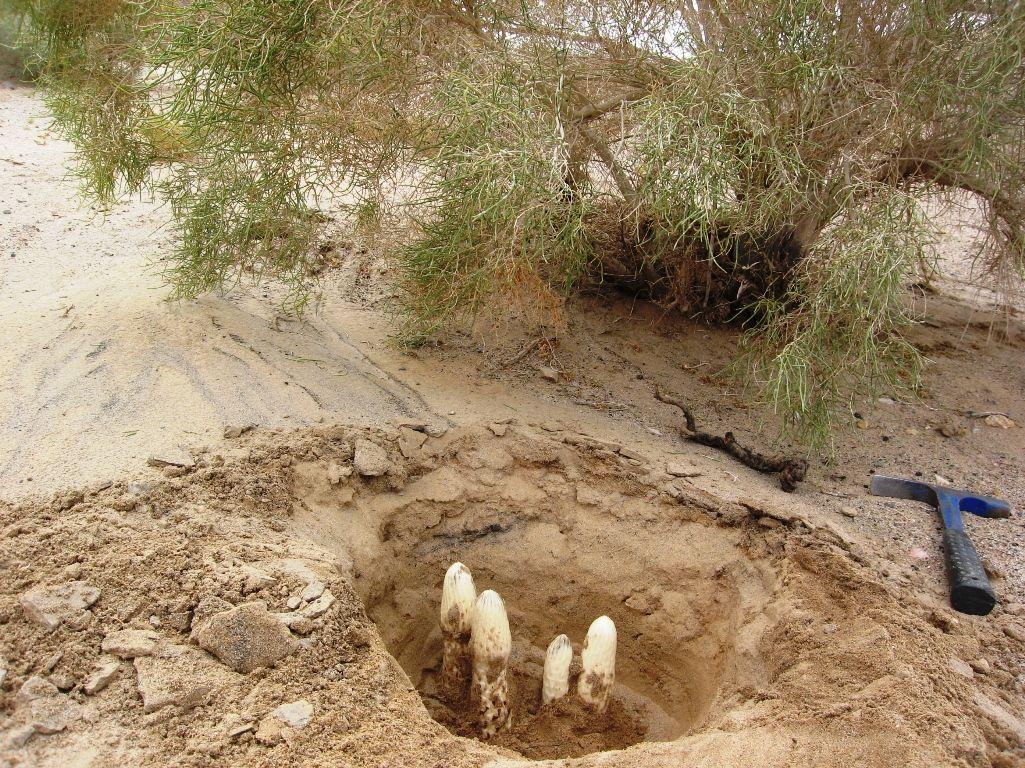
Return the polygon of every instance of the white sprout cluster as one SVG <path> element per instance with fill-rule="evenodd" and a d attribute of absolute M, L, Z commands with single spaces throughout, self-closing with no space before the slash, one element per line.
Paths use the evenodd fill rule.
<path fill-rule="evenodd" d="M 480 731 L 483 738 L 490 739 L 511 726 L 508 663 L 511 650 L 511 632 L 504 602 L 497 592 L 485 589 L 478 597 L 471 573 L 463 563 L 456 562 L 449 567 L 443 583 L 440 618 L 443 639 L 442 682 L 449 695 L 464 695 L 469 687 L 470 695 L 477 699 Z M 614 622 L 607 616 L 599 616 L 590 626 L 582 645 L 580 673 L 576 693 L 588 706 L 599 712 L 606 710 L 614 683 L 617 634 Z M 560 634 L 547 646 L 542 683 L 542 704 L 546 705 L 568 694 L 573 648 L 567 635 Z"/>

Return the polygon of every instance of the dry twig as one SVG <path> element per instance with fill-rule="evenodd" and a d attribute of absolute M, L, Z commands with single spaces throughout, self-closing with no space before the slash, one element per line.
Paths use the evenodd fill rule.
<path fill-rule="evenodd" d="M 656 385 L 654 394 L 657 400 L 676 407 L 683 412 L 686 426 L 681 431 L 682 436 L 686 439 L 724 451 L 748 467 L 764 473 L 777 473 L 782 490 L 789 492 L 795 490 L 797 483 L 805 479 L 809 463 L 805 459 L 779 456 L 767 456 L 740 445 L 736 440 L 732 432 L 726 432 L 724 436 L 713 435 L 698 429 L 693 415 L 689 408 L 676 398 L 666 394 Z"/>

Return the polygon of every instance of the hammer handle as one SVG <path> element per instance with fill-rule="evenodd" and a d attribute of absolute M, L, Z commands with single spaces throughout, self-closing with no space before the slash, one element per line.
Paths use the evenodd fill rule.
<path fill-rule="evenodd" d="M 944 544 L 951 588 L 950 597 L 952 607 L 959 612 L 975 615 L 987 615 L 996 604 L 996 598 L 985 571 L 981 560 L 966 532 L 962 530 L 946 529 L 944 535 Z"/>

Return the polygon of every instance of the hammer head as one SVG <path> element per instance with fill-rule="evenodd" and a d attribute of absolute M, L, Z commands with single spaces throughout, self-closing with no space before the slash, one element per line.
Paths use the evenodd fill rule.
<path fill-rule="evenodd" d="M 873 495 L 913 500 L 929 504 L 940 511 L 948 528 L 961 528 L 960 512 L 969 512 L 981 517 L 996 518 L 1005 518 L 1010 516 L 1010 505 L 1005 501 L 989 496 L 977 494 L 970 491 L 954 489 L 914 480 L 878 475 L 873 475 L 870 490 Z"/>

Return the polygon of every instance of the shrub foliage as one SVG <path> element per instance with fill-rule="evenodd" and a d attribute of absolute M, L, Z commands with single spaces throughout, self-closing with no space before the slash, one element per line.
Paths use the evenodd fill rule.
<path fill-rule="evenodd" d="M 257 274 L 284 279 L 299 306 L 307 295 L 310 260 L 326 201 L 342 208 L 364 229 L 402 220 L 405 240 L 399 251 L 412 335 L 433 332 L 454 316 L 478 311 L 503 294 L 552 309 L 573 286 L 616 286 L 692 316 L 745 324 L 747 372 L 799 436 L 815 442 L 860 393 L 916 385 L 920 357 L 900 336 L 908 318 L 906 283 L 928 259 L 933 226 L 919 202 L 925 196 L 978 195 L 990 228 L 980 255 L 994 280 L 1005 283 L 1025 266 L 1025 7 L 1020 2 L 929 0 L 553 0 L 0 0 L 37 46 L 56 125 L 79 147 L 77 169 L 87 192 L 104 200 L 150 188 L 169 202 L 180 240 L 171 281 L 178 296 L 189 296 Z"/>

